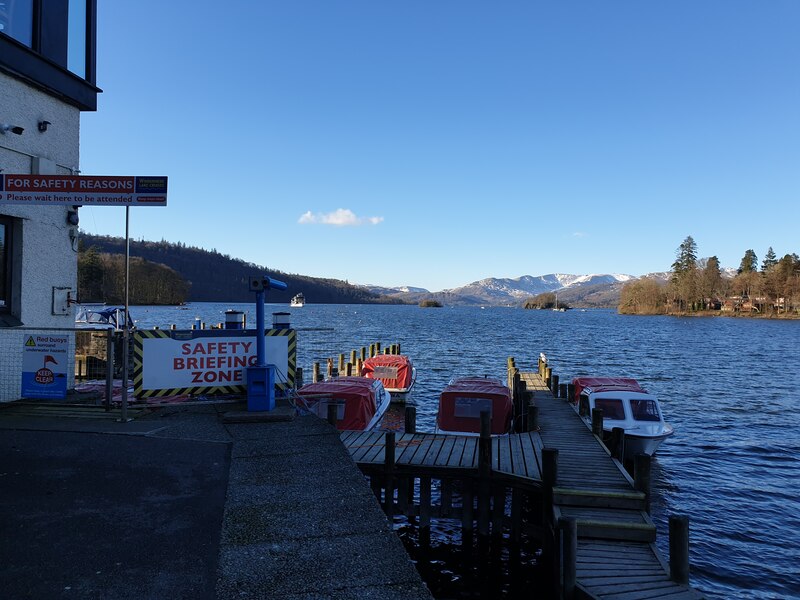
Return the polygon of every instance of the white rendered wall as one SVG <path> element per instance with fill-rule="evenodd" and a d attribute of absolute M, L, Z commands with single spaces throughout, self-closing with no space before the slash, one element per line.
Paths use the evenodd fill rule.
<path fill-rule="evenodd" d="M 12 289 L 15 296 L 12 300 L 13 314 L 20 319 L 25 327 L 69 328 L 74 326 L 74 310 L 65 315 L 52 315 L 52 287 L 67 287 L 75 291 L 77 287 L 77 241 L 73 243 L 66 219 L 69 206 L 21 206 L 0 204 L 0 215 L 17 218 L 14 234 L 15 263 L 12 267 L 16 272 Z M 79 140 L 80 110 L 7 75 L 0 73 L 0 123 L 23 127 L 23 135 L 0 134 L 0 167 L 4 174 L 25 174 L 34 173 L 40 158 L 47 174 L 68 174 L 79 165 Z M 23 336 L 31 331 L 0 327 L 0 401 L 19 399 Z M 37 123 L 45 120 L 51 123 L 46 132 L 38 132 Z"/>

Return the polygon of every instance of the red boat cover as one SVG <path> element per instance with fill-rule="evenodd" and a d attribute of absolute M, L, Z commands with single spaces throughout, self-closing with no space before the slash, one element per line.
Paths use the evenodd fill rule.
<path fill-rule="evenodd" d="M 592 392 L 625 391 L 638 392 L 647 393 L 634 378 L 606 377 L 578 377 L 573 379 L 574 390 L 574 395 L 573 402 L 578 402 L 581 394 L 586 387 L 592 388 Z"/>
<path fill-rule="evenodd" d="M 489 409 L 491 418 L 491 433 L 497 435 L 510 433 L 513 407 L 509 389 L 498 380 L 475 377 L 456 379 L 441 392 L 437 421 L 439 428 L 446 431 L 455 431 L 480 433 L 480 412 Z"/>
<path fill-rule="evenodd" d="M 374 356 L 365 360 L 362 367 L 361 375 L 368 378 L 376 379 L 380 379 L 386 389 L 391 391 L 398 390 L 404 390 L 410 387 L 412 383 L 412 373 L 413 366 L 411 360 L 406 355 L 397 355 L 386 354 Z"/>
<path fill-rule="evenodd" d="M 331 403 L 340 404 L 337 425 L 338 430 L 364 430 L 376 412 L 376 393 L 374 381 L 363 377 L 341 377 L 325 381 L 305 385 L 298 390 L 298 404 L 315 413 L 323 419 L 327 418 L 327 406 Z"/>

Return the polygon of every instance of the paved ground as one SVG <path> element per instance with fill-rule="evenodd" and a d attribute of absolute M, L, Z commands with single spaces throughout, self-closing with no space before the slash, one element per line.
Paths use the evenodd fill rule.
<path fill-rule="evenodd" d="M 208 405 L 162 409 L 148 414 L 140 412 L 132 423 L 118 423 L 100 411 L 62 411 L 56 406 L 34 410 L 19 406 L 0 408 L 0 585 L 2 598 L 166 598 L 409 599 L 432 598 L 332 427 L 314 417 L 267 423 L 223 423 L 222 413 L 235 407 Z"/>

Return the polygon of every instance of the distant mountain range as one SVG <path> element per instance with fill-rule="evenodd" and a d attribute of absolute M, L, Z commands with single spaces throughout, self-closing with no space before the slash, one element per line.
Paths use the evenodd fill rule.
<path fill-rule="evenodd" d="M 622 286 L 627 282 L 639 278 L 631 275 L 619 274 L 595 274 L 585 275 L 563 274 L 548 274 L 537 276 L 528 275 L 517 278 L 486 278 L 461 287 L 432 292 L 423 288 L 407 286 L 392 288 L 369 285 L 365 287 L 373 293 L 415 303 L 425 299 L 437 300 L 444 304 L 504 306 L 519 306 L 528 298 L 547 292 L 557 292 L 560 300 L 572 306 L 617 308 Z M 658 273 L 647 276 L 665 280 L 669 273 Z"/>

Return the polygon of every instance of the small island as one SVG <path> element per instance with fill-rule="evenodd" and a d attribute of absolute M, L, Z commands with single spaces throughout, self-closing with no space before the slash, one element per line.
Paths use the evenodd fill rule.
<path fill-rule="evenodd" d="M 439 301 L 431 299 L 421 300 L 418 307 L 425 308 L 441 308 L 443 305 Z"/>

